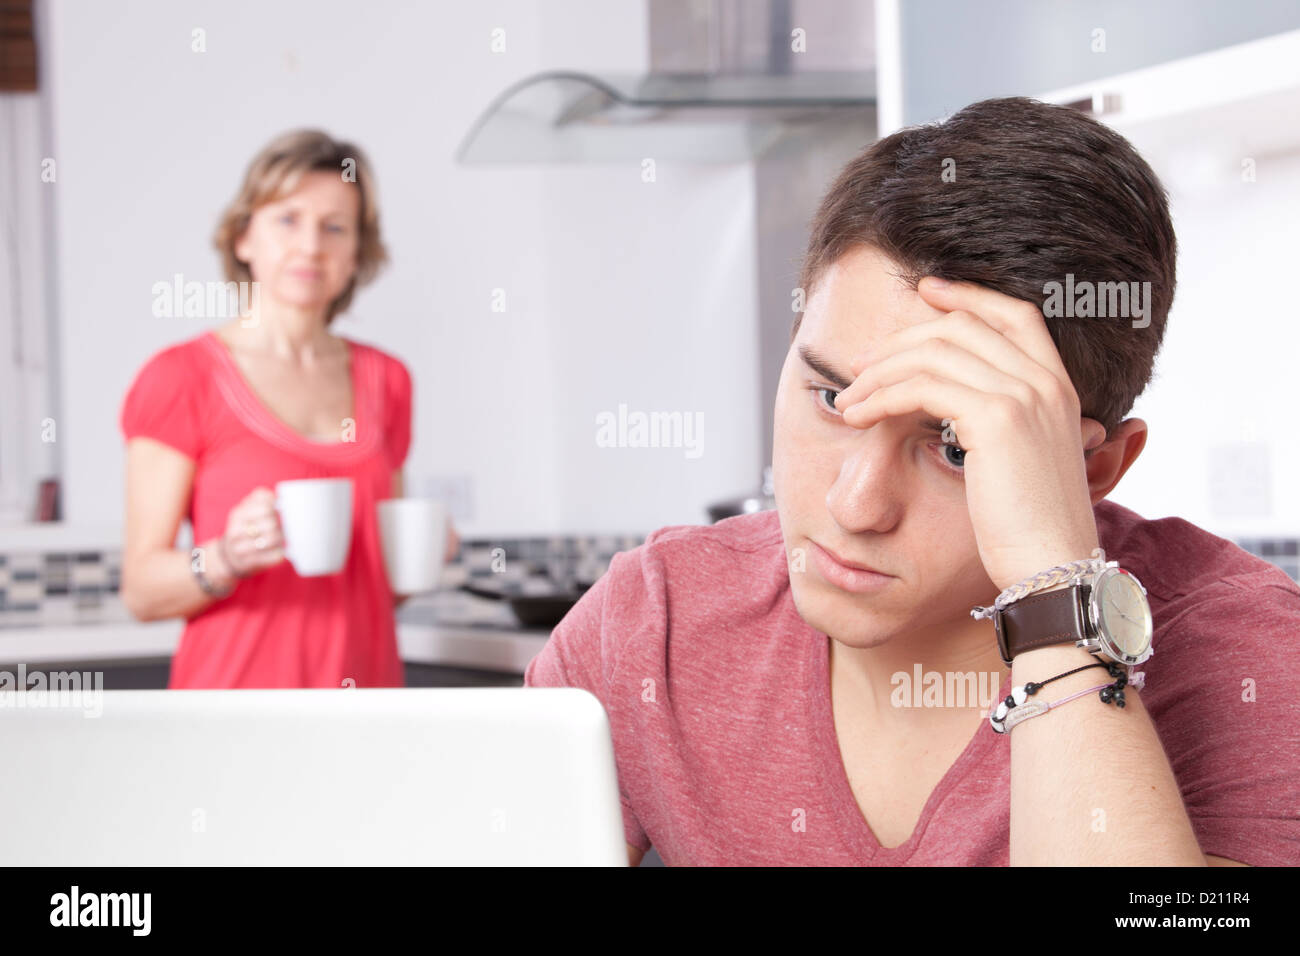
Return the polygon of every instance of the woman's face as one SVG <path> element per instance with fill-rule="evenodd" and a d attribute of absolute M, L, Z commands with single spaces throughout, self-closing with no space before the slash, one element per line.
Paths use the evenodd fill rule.
<path fill-rule="evenodd" d="M 259 294 L 268 296 L 285 305 L 323 310 L 345 290 L 355 271 L 359 244 L 359 196 L 357 184 L 344 182 L 340 174 L 324 171 L 314 171 L 304 174 L 296 190 L 285 198 L 261 205 L 252 214 L 249 225 L 234 247 L 237 257 L 248 264 L 254 281 L 259 282 Z"/>

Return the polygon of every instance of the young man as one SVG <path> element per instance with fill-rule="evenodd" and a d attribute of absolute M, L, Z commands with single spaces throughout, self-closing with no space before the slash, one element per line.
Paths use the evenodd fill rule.
<path fill-rule="evenodd" d="M 940 124 L 901 131 L 869 147 L 834 182 L 813 223 L 801 285 L 807 293 L 776 394 L 773 466 L 777 509 L 704 526 L 665 527 L 614 560 L 526 669 L 526 686 L 581 686 L 599 697 L 611 720 L 631 862 L 654 844 L 666 864 L 1081 865 L 1300 864 L 1300 652 L 1300 589 L 1279 569 L 1176 517 L 1150 521 L 1105 499 L 1144 448 L 1146 423 L 1124 417 L 1149 379 L 1174 293 L 1176 245 L 1162 186 L 1125 139 L 1078 112 L 1021 98 L 978 102 Z M 995 620 L 971 614 L 1026 578 L 1092 558 L 1096 547 L 1145 586 L 1145 593 L 1095 564 L 1012 592 Z M 1049 681 L 1016 706 L 995 731 L 988 707 L 1027 683 Z M 1116 285 L 1124 282 L 1129 307 L 1115 315 Z M 1023 719 L 1034 702 L 1059 705 Z M 988 686 L 987 700 L 961 690 Z"/>

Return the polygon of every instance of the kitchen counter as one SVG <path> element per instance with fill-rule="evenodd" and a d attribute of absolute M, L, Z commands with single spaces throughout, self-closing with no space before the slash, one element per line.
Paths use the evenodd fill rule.
<path fill-rule="evenodd" d="M 549 630 L 519 628 L 504 603 L 488 601 L 454 591 L 442 591 L 413 598 L 396 610 L 399 654 L 405 663 L 466 668 L 519 675 L 549 639 Z M 0 628 L 0 666 L 102 661 L 123 662 L 166 659 L 174 655 L 185 623 L 180 618 L 156 622 L 118 621 L 96 623 Z"/>

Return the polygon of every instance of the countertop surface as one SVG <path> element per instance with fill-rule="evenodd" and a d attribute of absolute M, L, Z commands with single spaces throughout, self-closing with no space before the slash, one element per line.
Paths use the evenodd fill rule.
<path fill-rule="evenodd" d="M 413 597 L 396 610 L 399 653 L 403 662 L 471 668 L 521 675 L 530 660 L 542 649 L 550 635 L 549 629 L 527 629 L 519 627 L 506 603 L 476 597 L 450 588 Z M 173 656 L 185 623 L 180 619 L 141 623 L 127 616 L 121 619 L 81 623 L 50 623 L 42 625 L 0 628 L 0 665 L 155 659 Z"/>

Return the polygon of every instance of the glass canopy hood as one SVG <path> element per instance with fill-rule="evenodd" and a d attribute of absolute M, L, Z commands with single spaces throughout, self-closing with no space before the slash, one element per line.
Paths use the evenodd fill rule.
<path fill-rule="evenodd" d="M 456 155 L 465 164 L 625 162 L 649 158 L 687 162 L 726 163 L 753 160 L 787 137 L 815 133 L 824 124 L 874 115 L 876 96 L 874 72 L 791 72 L 778 74 L 658 73 L 635 75 L 599 75 L 557 71 L 538 74 L 520 81 L 496 98 L 467 134 Z"/>

